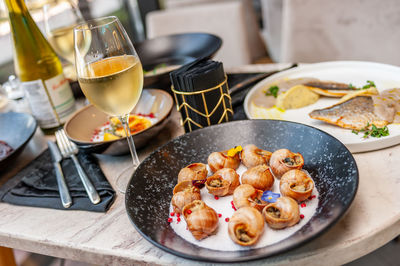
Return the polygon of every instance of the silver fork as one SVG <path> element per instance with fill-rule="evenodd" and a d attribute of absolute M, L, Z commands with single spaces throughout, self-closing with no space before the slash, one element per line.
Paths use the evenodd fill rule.
<path fill-rule="evenodd" d="M 78 149 L 75 144 L 68 139 L 64 130 L 60 128 L 55 134 L 58 146 L 64 159 L 68 157 L 72 159 L 75 165 L 78 172 L 79 176 L 90 199 L 93 204 L 98 204 L 101 200 L 101 199 L 92 183 L 84 171 L 75 155 L 78 153 Z"/>

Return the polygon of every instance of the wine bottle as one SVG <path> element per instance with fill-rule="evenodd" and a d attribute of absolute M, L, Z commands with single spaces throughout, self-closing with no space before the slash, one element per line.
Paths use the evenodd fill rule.
<path fill-rule="evenodd" d="M 75 101 L 68 80 L 64 77 L 61 62 L 52 48 L 43 35 L 31 16 L 23 0 L 4 0 L 8 10 L 9 20 L 14 47 L 14 59 L 15 71 L 22 83 L 21 85 L 29 102 L 33 116 L 35 117 L 45 134 L 50 134 L 67 121 L 68 117 L 75 111 Z"/>

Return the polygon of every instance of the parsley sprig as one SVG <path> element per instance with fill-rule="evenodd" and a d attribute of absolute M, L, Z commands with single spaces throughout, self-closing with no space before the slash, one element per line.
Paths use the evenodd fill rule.
<path fill-rule="evenodd" d="M 357 90 L 364 90 L 372 87 L 376 87 L 375 83 L 373 82 L 375 81 L 367 80 L 366 82 L 367 84 L 360 88 L 357 88 Z M 351 83 L 350 85 L 352 86 Z"/>
<path fill-rule="evenodd" d="M 266 96 L 274 96 L 276 99 L 278 94 L 279 88 L 279 87 L 275 85 L 273 86 L 271 86 L 265 93 Z"/>
<path fill-rule="evenodd" d="M 360 130 L 352 130 L 352 134 L 353 133 L 357 135 L 360 133 L 363 133 L 363 138 L 369 138 L 370 136 L 372 137 L 379 138 L 384 136 L 388 136 L 390 134 L 387 126 L 385 126 L 381 128 L 376 127 L 373 123 L 371 126 L 368 122 L 366 126 L 366 127 Z"/>

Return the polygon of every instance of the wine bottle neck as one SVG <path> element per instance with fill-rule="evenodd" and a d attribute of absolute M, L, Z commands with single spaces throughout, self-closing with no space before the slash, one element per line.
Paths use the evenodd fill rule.
<path fill-rule="evenodd" d="M 28 10 L 24 1 L 25 0 L 4 0 L 9 12 L 18 13 L 28 13 Z"/>

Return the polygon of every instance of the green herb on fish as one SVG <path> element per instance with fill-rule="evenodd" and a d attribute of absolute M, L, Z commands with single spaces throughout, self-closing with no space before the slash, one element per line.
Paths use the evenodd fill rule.
<path fill-rule="evenodd" d="M 276 86 L 271 86 L 265 93 L 266 96 L 274 96 L 276 99 L 278 94 L 279 88 L 279 87 L 275 85 Z"/>
<path fill-rule="evenodd" d="M 390 134 L 387 126 L 385 126 L 381 128 L 376 127 L 373 123 L 371 126 L 371 129 L 369 123 L 367 123 L 367 126 L 360 130 L 352 130 L 352 133 L 358 135 L 360 132 L 364 134 L 363 137 L 364 138 L 369 138 L 370 136 L 372 137 L 379 138 L 384 136 L 388 136 Z"/>
<path fill-rule="evenodd" d="M 373 81 L 367 80 L 367 84 L 365 85 L 361 88 L 358 89 L 360 90 L 367 89 L 372 87 L 376 87 L 375 83 Z"/>

